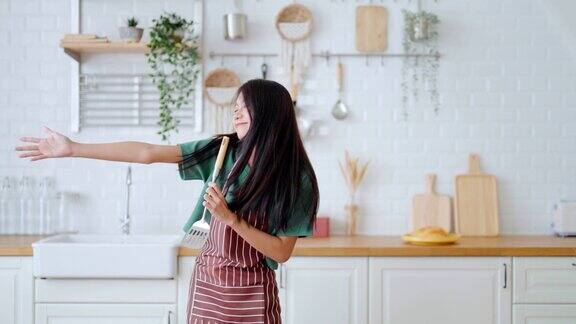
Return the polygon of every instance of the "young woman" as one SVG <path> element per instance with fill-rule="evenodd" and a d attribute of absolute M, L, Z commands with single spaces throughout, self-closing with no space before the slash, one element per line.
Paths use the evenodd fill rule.
<path fill-rule="evenodd" d="M 47 138 L 22 137 L 22 141 L 36 143 L 28 146 L 19 146 L 16 150 L 30 151 L 19 157 L 31 157 L 31 161 L 57 157 L 80 157 L 150 164 L 156 162 L 178 163 L 179 176 L 184 180 L 204 180 L 204 192 L 182 230 L 188 231 L 194 222 L 201 218 L 203 209 L 207 208 L 206 218 L 210 225 L 208 237 L 197 258 L 190 284 L 186 323 L 280 323 L 280 308 L 274 270 L 289 258 L 298 237 L 310 236 L 318 208 L 319 194 L 316 176 L 300 138 L 293 105 L 288 91 L 277 82 L 255 78 L 240 86 L 234 110 L 234 123 L 235 133 L 217 135 L 213 137 L 174 145 L 156 145 L 139 142 L 124 142 L 93 144 L 77 143 L 46 127 Z M 223 135 L 230 138 L 222 169 L 215 183 L 210 182 L 214 164 Z"/>

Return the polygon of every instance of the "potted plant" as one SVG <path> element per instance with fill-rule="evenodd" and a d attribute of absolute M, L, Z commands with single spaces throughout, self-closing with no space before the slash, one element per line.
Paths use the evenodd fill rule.
<path fill-rule="evenodd" d="M 148 63 L 153 72 L 149 75 L 160 92 L 159 105 L 159 120 L 157 124 L 161 126 L 161 130 L 156 133 L 161 135 L 163 141 L 167 141 L 170 131 L 178 132 L 177 127 L 180 121 L 172 117 L 172 112 L 189 103 L 189 98 L 194 88 L 200 69 L 200 56 L 197 42 L 198 36 L 194 34 L 193 21 L 185 19 L 173 13 L 164 13 L 157 19 L 152 20 L 153 25 L 150 30 L 150 41 L 148 45 L 150 52 L 146 54 Z"/>
<path fill-rule="evenodd" d="M 440 104 L 437 83 L 437 78 L 439 62 L 438 44 L 437 46 L 438 35 L 437 28 L 440 21 L 435 14 L 421 10 L 414 12 L 406 10 L 402 10 L 404 18 L 404 30 L 402 43 L 405 54 L 428 54 L 428 56 L 406 56 L 403 63 L 401 88 L 403 93 L 402 103 L 405 119 L 407 116 L 407 110 L 410 93 L 414 100 L 418 101 L 420 81 L 427 82 L 427 86 L 431 102 L 433 104 L 435 113 L 438 113 Z M 411 77 L 407 75 L 411 71 Z"/>
<path fill-rule="evenodd" d="M 123 41 L 131 43 L 134 42 L 138 42 L 141 40 L 143 33 L 143 28 L 137 28 L 138 21 L 135 17 L 131 17 L 127 19 L 127 26 L 120 27 L 119 30 L 120 36 Z"/>

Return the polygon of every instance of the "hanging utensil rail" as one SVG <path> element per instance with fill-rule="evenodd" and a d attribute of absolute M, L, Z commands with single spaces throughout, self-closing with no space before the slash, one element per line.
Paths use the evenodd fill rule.
<path fill-rule="evenodd" d="M 360 58 L 371 57 L 434 57 L 438 58 L 442 57 L 440 53 L 416 53 L 412 54 L 404 53 L 332 53 L 328 51 L 322 51 L 320 52 L 312 53 L 312 56 L 321 58 L 328 59 L 332 57 L 340 58 L 345 57 L 356 57 Z M 255 57 L 263 58 L 268 57 L 276 57 L 279 55 L 275 53 L 259 53 L 251 52 L 253 53 L 223 52 L 218 52 L 210 51 L 209 56 L 211 59 L 229 57 L 246 57 L 244 58 Z"/>

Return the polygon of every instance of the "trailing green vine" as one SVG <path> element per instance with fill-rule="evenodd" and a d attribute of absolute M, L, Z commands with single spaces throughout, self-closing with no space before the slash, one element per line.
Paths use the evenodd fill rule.
<path fill-rule="evenodd" d="M 152 20 L 153 25 L 150 30 L 150 40 L 149 44 L 150 52 L 146 54 L 148 64 L 153 71 L 150 75 L 160 93 L 159 104 L 159 120 L 157 124 L 161 126 L 161 130 L 156 133 L 162 136 L 163 142 L 168 139 L 170 131 L 178 132 L 177 126 L 181 122 L 172 116 L 172 112 L 189 103 L 189 98 L 193 91 L 200 69 L 200 56 L 197 42 L 199 37 L 194 33 L 194 22 L 185 19 L 173 13 L 164 13 L 157 19 Z"/>
<path fill-rule="evenodd" d="M 429 95 L 436 114 L 438 113 L 440 105 L 437 83 L 438 79 L 439 55 L 437 48 L 438 33 L 437 28 L 440 21 L 436 15 L 422 10 L 416 12 L 412 12 L 404 9 L 402 11 L 404 18 L 404 30 L 402 43 L 405 54 L 429 54 L 430 56 L 421 57 L 415 56 L 405 57 L 401 77 L 401 88 L 403 93 L 402 104 L 405 120 L 407 117 L 407 112 L 410 86 L 412 89 L 412 96 L 416 102 L 419 94 L 418 87 L 418 81 L 427 81 Z M 408 71 L 412 71 L 412 79 L 408 78 Z M 421 77 L 417 74 L 421 72 Z"/>

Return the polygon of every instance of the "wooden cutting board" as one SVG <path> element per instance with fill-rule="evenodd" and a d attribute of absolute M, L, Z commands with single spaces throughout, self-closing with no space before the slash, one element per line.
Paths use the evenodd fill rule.
<path fill-rule="evenodd" d="M 449 196 L 437 194 L 435 190 L 436 174 L 427 174 L 427 193 L 414 195 L 412 199 L 411 226 L 412 226 L 411 230 L 413 231 L 425 226 L 436 226 L 441 227 L 448 233 L 450 233 L 451 227 L 451 199 Z"/>
<path fill-rule="evenodd" d="M 455 231 L 462 236 L 497 236 L 499 233 L 499 218 L 497 192 L 497 183 L 496 178 L 492 175 L 482 173 L 480 169 L 479 156 L 475 154 L 470 154 L 469 159 L 469 170 L 468 174 L 458 175 L 455 180 Z"/>
<path fill-rule="evenodd" d="M 356 31 L 355 38 L 356 50 L 360 52 L 384 52 L 387 48 L 387 30 L 388 12 L 385 7 L 377 5 L 361 5 L 356 7 Z"/>

